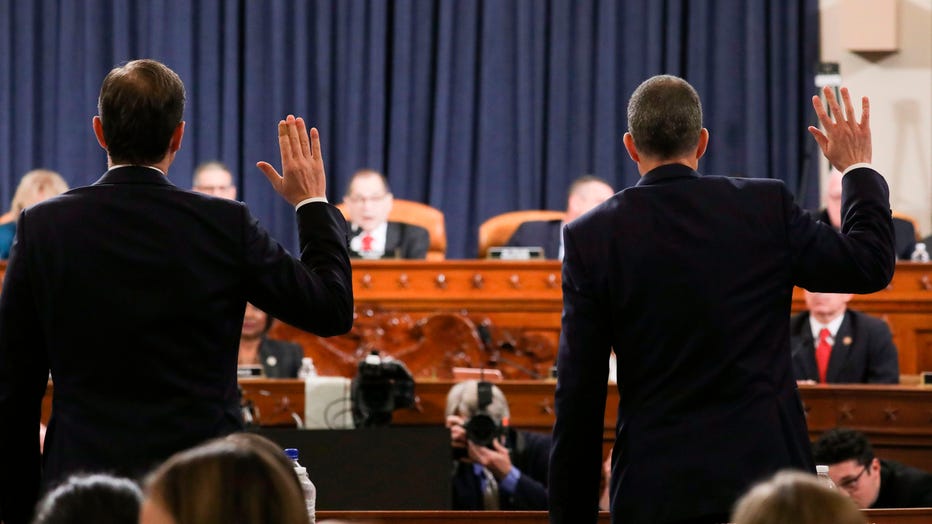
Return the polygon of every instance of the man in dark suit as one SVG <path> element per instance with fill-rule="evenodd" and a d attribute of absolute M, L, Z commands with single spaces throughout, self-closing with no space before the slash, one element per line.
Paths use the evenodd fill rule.
<path fill-rule="evenodd" d="M 790 324 L 791 342 L 794 374 L 797 380 L 815 383 L 899 383 L 899 371 L 897 349 L 893 342 L 891 333 L 885 322 L 865 314 L 846 309 L 852 294 L 816 293 L 805 291 L 805 298 L 808 310 L 793 317 Z"/>
<path fill-rule="evenodd" d="M 839 230 L 841 226 L 842 173 L 838 170 L 833 168 L 830 172 L 826 193 L 826 207 L 820 211 L 818 216 L 821 221 L 829 224 Z M 912 222 L 899 218 L 893 217 L 896 246 L 895 247 L 897 258 L 901 260 L 910 260 L 916 245 L 916 232 Z"/>
<path fill-rule="evenodd" d="M 367 169 L 355 172 L 350 181 L 344 200 L 349 215 L 351 226 L 350 255 L 355 258 L 378 259 L 382 258 L 425 259 L 430 244 L 429 233 L 425 228 L 415 225 L 387 220 L 393 204 L 393 197 L 386 179 L 381 173 Z"/>
<path fill-rule="evenodd" d="M 643 176 L 637 186 L 622 191 L 565 227 L 563 274 L 564 309 L 557 364 L 558 374 L 549 485 L 552 522 L 596 522 L 609 351 L 617 353 L 619 401 L 610 490 L 613 521 L 629 523 L 726 522 L 733 503 L 752 483 L 787 467 L 814 471 L 805 419 L 791 368 L 789 330 L 791 293 L 794 285 L 826 291 L 871 292 L 884 288 L 892 277 L 895 263 L 887 184 L 872 167 L 867 99 L 862 100 L 862 120 L 857 122 L 847 89 L 843 89 L 844 112 L 830 92 L 826 94 L 833 117 L 827 115 L 818 98 L 812 100 L 825 131 L 809 128 L 829 160 L 845 172 L 844 223 L 841 233 L 819 222 L 796 205 L 781 180 L 701 176 L 695 171 L 709 141 L 697 92 L 683 79 L 664 75 L 648 79 L 635 90 L 628 104 L 628 126 L 623 143 Z"/>
<path fill-rule="evenodd" d="M 508 246 L 529 247 L 544 247 L 544 257 L 551 259 L 563 259 L 562 229 L 565 224 L 570 222 L 609 198 L 613 195 L 614 191 L 609 184 L 602 179 L 591 175 L 586 175 L 575 180 L 571 185 L 568 191 L 566 212 L 563 220 L 535 221 L 523 222 L 512 235 L 507 244 Z"/>
<path fill-rule="evenodd" d="M 154 60 L 135 60 L 112 70 L 103 81 L 93 128 L 99 143 L 107 152 L 109 169 L 97 183 L 74 190 L 22 212 L 0 299 L 0 504 L 6 524 L 28 523 L 42 485 L 47 487 L 78 471 L 107 471 L 136 478 L 177 451 L 243 428 L 236 377 L 238 343 L 246 300 L 288 322 L 323 336 L 346 333 L 352 326 L 353 302 L 345 222 L 338 209 L 325 201 L 326 182 L 317 131 L 306 132 L 303 120 L 289 116 L 278 124 L 283 176 L 264 161 L 258 164 L 277 192 L 296 209 L 301 247 L 301 260 L 292 257 L 261 228 L 242 203 L 181 190 L 165 178 L 184 136 L 184 87 L 177 74 Z M 55 396 L 41 464 L 37 439 L 41 402 L 50 372 Z"/>

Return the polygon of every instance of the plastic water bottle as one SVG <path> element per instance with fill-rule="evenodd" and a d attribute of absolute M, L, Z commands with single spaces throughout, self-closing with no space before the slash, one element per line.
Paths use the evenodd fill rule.
<path fill-rule="evenodd" d="M 913 262 L 918 262 L 927 263 L 931 260 L 926 246 L 924 242 L 919 242 L 915 244 L 915 248 L 911 255 L 910 260 Z"/>
<path fill-rule="evenodd" d="M 313 358 L 307 357 L 302 358 L 302 364 L 298 372 L 298 378 L 304 380 L 313 377 L 317 377 L 317 371 L 312 359 Z"/>
<path fill-rule="evenodd" d="M 298 463 L 299 454 L 298 450 L 294 448 L 287 448 L 283 450 L 288 459 L 293 460 L 295 472 L 304 491 L 306 506 L 311 524 L 315 524 L 316 520 L 315 514 L 316 512 L 316 487 L 310 479 L 305 468 Z"/>
<path fill-rule="evenodd" d="M 836 486 L 831 478 L 828 473 L 830 468 L 826 465 L 817 465 L 816 468 L 818 478 L 821 483 L 828 487 L 832 489 L 836 489 Z"/>

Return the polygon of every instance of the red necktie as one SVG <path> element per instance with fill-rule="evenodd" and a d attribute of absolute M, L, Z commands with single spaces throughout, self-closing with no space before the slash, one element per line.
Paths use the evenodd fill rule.
<path fill-rule="evenodd" d="M 827 369 L 832 347 L 830 341 L 831 336 L 830 332 L 827 328 L 823 328 L 819 333 L 819 342 L 815 353 L 820 382 L 825 384 Z"/>
<path fill-rule="evenodd" d="M 361 240 L 362 244 L 362 249 L 364 252 L 368 252 L 372 250 L 373 237 L 368 233 L 363 236 Z"/>

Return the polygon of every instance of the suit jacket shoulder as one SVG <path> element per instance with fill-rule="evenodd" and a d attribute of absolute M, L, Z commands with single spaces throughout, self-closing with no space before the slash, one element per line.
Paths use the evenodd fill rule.
<path fill-rule="evenodd" d="M 298 373 L 300 369 L 304 353 L 300 345 L 292 342 L 263 338 L 259 349 L 260 359 L 265 375 L 269 378 L 298 378 Z"/>
<path fill-rule="evenodd" d="M 425 259 L 430 245 L 430 239 L 428 230 L 418 225 L 399 222 L 388 222 L 385 251 L 383 258 Z"/>
<path fill-rule="evenodd" d="M 550 220 L 548 221 L 528 221 L 521 224 L 515 231 L 509 239 L 507 243 L 508 246 L 524 247 L 543 247 L 545 254 L 545 258 L 554 259 L 558 258 L 562 232 L 561 230 L 562 224 L 562 220 Z"/>
<path fill-rule="evenodd" d="M 880 492 L 872 508 L 895 508 L 932 507 L 932 474 L 924 471 L 895 462 L 881 459 L 881 479 Z"/>

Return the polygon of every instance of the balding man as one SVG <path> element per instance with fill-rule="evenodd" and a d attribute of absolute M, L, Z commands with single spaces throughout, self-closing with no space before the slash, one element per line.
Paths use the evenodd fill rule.
<path fill-rule="evenodd" d="M 237 195 L 237 189 L 230 171 L 223 163 L 216 161 L 211 161 L 200 164 L 195 170 L 192 182 L 192 189 L 197 192 L 231 200 L 235 200 Z"/>

